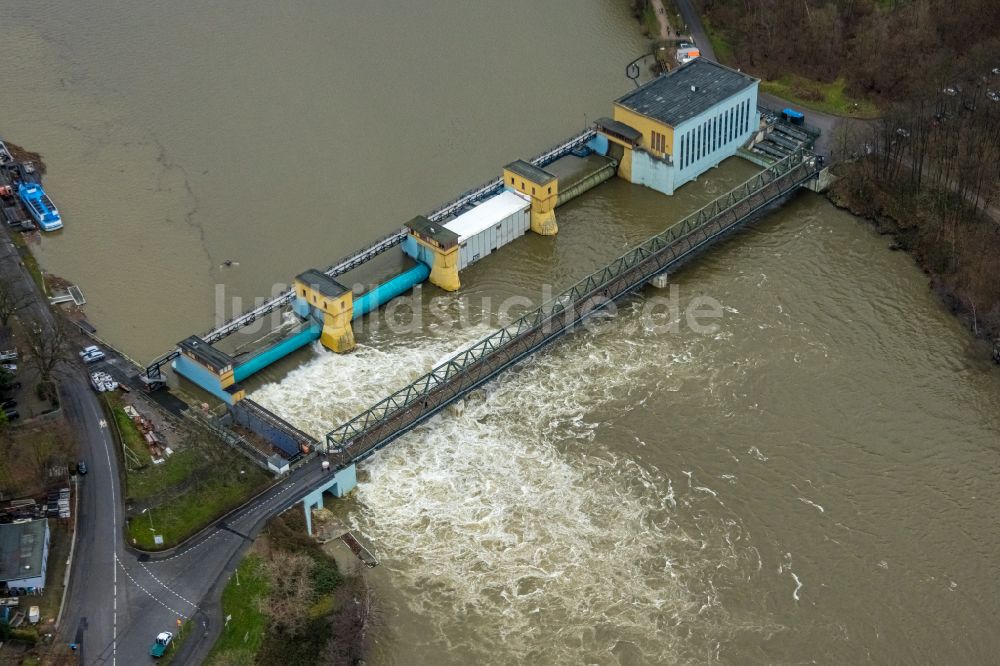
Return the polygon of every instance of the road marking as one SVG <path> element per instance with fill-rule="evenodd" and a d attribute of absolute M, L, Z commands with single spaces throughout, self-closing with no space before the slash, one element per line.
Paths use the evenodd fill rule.
<path fill-rule="evenodd" d="M 116 555 L 115 560 L 121 567 L 126 576 L 130 579 L 135 586 L 144 593 L 162 606 L 176 615 L 184 619 L 188 619 L 189 616 L 186 615 L 169 606 L 137 582 L 128 571 L 124 564 Z"/>
<path fill-rule="evenodd" d="M 114 559 L 112 563 L 113 571 L 113 615 L 112 666 L 116 666 L 117 646 L 117 566 L 118 559 L 117 548 L 119 533 L 117 522 L 117 513 L 118 509 L 115 488 L 117 469 L 112 462 L 106 437 L 102 437 L 102 443 L 104 447 L 110 477 L 111 507 L 112 524 L 114 537 L 111 543 Z M 94 409 L 94 415 L 103 429 L 107 429 L 107 424 Z"/>
<path fill-rule="evenodd" d="M 149 576 L 160 585 L 175 596 L 194 608 L 197 609 L 198 605 L 185 598 L 169 587 L 153 574 L 144 564 L 140 562 L 140 566 L 144 569 Z"/>

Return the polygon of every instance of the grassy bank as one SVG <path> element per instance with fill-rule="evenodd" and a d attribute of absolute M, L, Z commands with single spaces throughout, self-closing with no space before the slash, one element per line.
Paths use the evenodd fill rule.
<path fill-rule="evenodd" d="M 187 437 L 180 449 L 162 463 L 126 472 L 125 489 L 128 502 L 138 508 L 128 520 L 127 532 L 131 543 L 140 548 L 152 550 L 168 548 L 180 543 L 266 487 L 273 479 L 264 471 L 244 460 L 209 433 L 195 430 Z M 155 534 L 164 537 L 162 546 L 155 543 Z"/>
<path fill-rule="evenodd" d="M 343 578 L 335 562 L 306 532 L 302 511 L 296 508 L 272 519 L 223 591 L 223 617 L 231 616 L 206 663 L 210 666 L 228 666 L 232 664 L 255 664 L 259 666 L 305 666 L 315 664 L 355 664 L 363 660 L 374 614 L 366 584 L 361 577 Z"/>
<path fill-rule="evenodd" d="M 47 290 L 42 272 L 37 260 L 28 246 L 22 234 L 11 232 L 11 238 L 13 243 L 16 247 L 22 262 L 35 283 L 43 294 L 48 294 Z"/>
<path fill-rule="evenodd" d="M 774 80 L 763 80 L 760 85 L 762 91 L 788 100 L 797 105 L 836 115 L 860 118 L 876 118 L 880 113 L 879 107 L 869 101 L 849 95 L 846 90 L 846 81 L 841 77 L 830 83 L 816 81 L 793 75 L 786 75 Z"/>
<path fill-rule="evenodd" d="M 733 47 L 730 40 L 706 18 L 703 18 L 702 23 L 704 28 L 708 35 L 711 45 L 716 57 L 717 61 L 728 66 L 735 66 L 735 59 Z"/>
<path fill-rule="evenodd" d="M 266 626 L 266 618 L 260 605 L 266 603 L 269 592 L 268 582 L 263 572 L 263 559 L 259 554 L 251 553 L 242 562 L 225 588 L 222 598 L 222 616 L 231 618 L 226 624 L 208 659 L 206 664 L 251 664 L 259 651 L 263 641 Z"/>

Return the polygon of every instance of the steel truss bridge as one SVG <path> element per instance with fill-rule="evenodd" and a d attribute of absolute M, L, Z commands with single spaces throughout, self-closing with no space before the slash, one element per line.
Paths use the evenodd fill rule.
<path fill-rule="evenodd" d="M 654 276 L 676 267 L 750 219 L 765 207 L 779 200 L 819 173 L 821 164 L 810 151 L 799 149 L 726 194 L 587 277 L 510 325 L 490 335 L 326 435 L 326 450 L 340 469 L 365 458 L 510 366 L 546 345 L 596 311 L 642 287 Z"/>
<path fill-rule="evenodd" d="M 294 290 L 290 288 L 258 306 L 227 321 L 201 336 L 208 344 L 213 344 L 253 323 L 258 319 L 284 307 L 294 299 Z M 332 278 L 348 272 L 403 242 L 408 233 L 408 229 L 403 227 L 377 240 L 365 247 L 343 258 L 323 271 Z M 502 187 L 502 178 L 496 178 L 468 191 L 427 215 L 428 219 L 435 221 L 448 217 L 464 208 L 498 192 Z M 542 167 L 568 154 L 591 139 L 597 133 L 592 129 L 585 129 L 530 160 L 533 165 Z M 142 376 L 147 383 L 158 383 L 164 381 L 160 368 L 179 356 L 179 350 L 173 349 L 149 363 Z"/>

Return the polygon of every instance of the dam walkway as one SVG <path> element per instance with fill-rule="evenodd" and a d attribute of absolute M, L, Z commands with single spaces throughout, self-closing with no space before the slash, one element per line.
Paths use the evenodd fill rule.
<path fill-rule="evenodd" d="M 518 320 L 475 344 L 326 435 L 326 450 L 337 469 L 349 468 L 509 367 L 546 345 L 596 311 L 640 288 L 655 276 L 674 269 L 745 223 L 767 206 L 780 200 L 819 174 L 821 163 L 809 150 L 799 149 L 736 188 L 620 257 Z"/>

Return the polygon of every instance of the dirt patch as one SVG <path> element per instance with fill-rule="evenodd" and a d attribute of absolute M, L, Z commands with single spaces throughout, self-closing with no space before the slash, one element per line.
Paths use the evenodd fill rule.
<path fill-rule="evenodd" d="M 9 150 L 13 158 L 18 161 L 25 162 L 29 162 L 33 163 L 38 172 L 43 175 L 47 172 L 47 168 L 42 157 L 39 153 L 27 150 L 20 146 L 9 141 L 4 141 L 5 144 Z"/>

